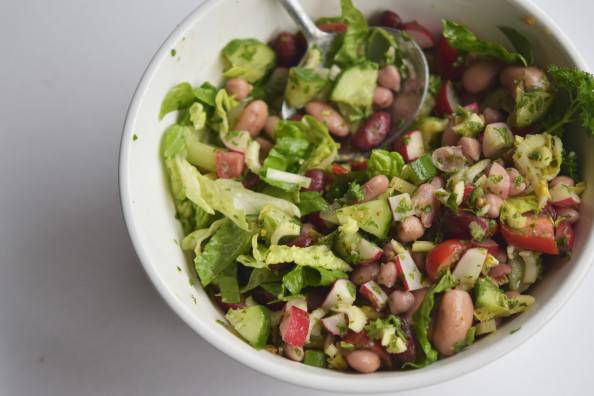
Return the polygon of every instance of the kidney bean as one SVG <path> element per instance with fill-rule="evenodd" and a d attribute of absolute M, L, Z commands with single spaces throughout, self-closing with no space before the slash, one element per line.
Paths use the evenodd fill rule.
<path fill-rule="evenodd" d="M 515 196 L 521 194 L 525 190 L 527 186 L 524 178 L 519 172 L 516 168 L 508 168 L 507 171 L 510 181 L 510 185 L 509 196 Z"/>
<path fill-rule="evenodd" d="M 391 28 L 399 30 L 404 30 L 404 24 L 400 16 L 396 13 L 390 10 L 386 10 L 381 14 L 380 25 L 382 26 Z"/>
<path fill-rule="evenodd" d="M 576 223 L 579 219 L 579 212 L 576 210 L 572 208 L 563 208 L 558 211 L 557 217 L 571 224 L 572 224 Z"/>
<path fill-rule="evenodd" d="M 465 166 L 466 160 L 461 147 L 459 146 L 445 146 L 437 149 L 432 153 L 432 160 L 434 165 L 440 170 L 447 173 L 457 172 Z"/>
<path fill-rule="evenodd" d="M 388 89 L 379 86 L 374 89 L 373 98 L 373 104 L 374 108 L 379 110 L 387 108 L 391 106 L 393 102 L 394 98 L 393 92 Z"/>
<path fill-rule="evenodd" d="M 260 181 L 260 180 L 259 176 L 255 174 L 250 172 L 246 176 L 242 183 L 244 187 L 250 189 L 256 186 Z"/>
<path fill-rule="evenodd" d="M 429 288 L 423 288 L 416 290 L 412 291 L 412 293 L 415 299 L 413 306 L 405 313 L 405 317 L 409 322 L 413 316 L 421 305 L 428 289 Z"/>
<path fill-rule="evenodd" d="M 481 93 L 491 86 L 496 80 L 499 67 L 496 63 L 487 61 L 476 61 L 466 68 L 463 74 L 462 81 L 463 87 L 468 93 L 475 94 Z"/>
<path fill-rule="evenodd" d="M 510 190 L 510 186 L 511 186 L 509 174 L 507 172 L 498 162 L 493 162 L 487 174 L 487 180 L 485 184 L 486 190 L 495 194 L 499 196 L 500 198 L 505 199 L 508 197 Z"/>
<path fill-rule="evenodd" d="M 408 319 L 401 318 L 401 328 L 403 332 L 406 337 L 407 349 L 403 352 L 395 355 L 396 360 L 402 364 L 409 362 L 414 362 L 416 359 L 416 351 L 417 347 L 415 341 L 415 339 L 412 333 L 411 327 Z"/>
<path fill-rule="evenodd" d="M 442 231 L 448 238 L 457 239 L 471 239 L 470 224 L 474 223 L 478 226 L 489 236 L 493 233 L 490 229 L 487 220 L 483 218 L 466 211 L 460 211 L 456 214 L 448 210 L 443 214 L 441 221 Z"/>
<path fill-rule="evenodd" d="M 481 144 L 477 139 L 469 137 L 461 137 L 457 144 L 462 148 L 463 155 L 470 161 L 474 162 L 480 160 L 481 148 Z"/>
<path fill-rule="evenodd" d="M 329 178 L 325 171 L 321 169 L 311 169 L 305 173 L 305 176 L 310 178 L 312 180 L 308 188 L 302 188 L 301 192 L 302 191 L 315 192 L 322 192 L 326 185 L 329 180 Z"/>
<path fill-rule="evenodd" d="M 273 145 L 268 139 L 261 137 L 256 138 L 256 140 L 260 145 L 260 158 L 264 159 L 265 158 L 267 157 L 273 146 Z"/>
<path fill-rule="evenodd" d="M 372 264 L 359 265 L 355 268 L 350 277 L 351 281 L 357 285 L 361 285 L 368 282 L 372 280 L 376 280 L 378 275 L 380 271 L 379 265 L 376 263 L 370 263 Z"/>
<path fill-rule="evenodd" d="M 406 312 L 411 309 L 415 302 L 415 297 L 411 292 L 407 291 L 396 290 L 390 293 L 388 301 L 390 312 L 397 315 Z"/>
<path fill-rule="evenodd" d="M 487 193 L 484 197 L 486 202 L 489 206 L 486 216 L 493 219 L 498 218 L 502 206 L 504 202 L 502 198 L 497 195 L 491 193 Z"/>
<path fill-rule="evenodd" d="M 348 135 L 350 131 L 348 126 L 340 114 L 327 104 L 322 102 L 312 101 L 305 106 L 305 111 L 310 115 L 317 119 L 317 120 L 326 124 L 330 132 L 331 133 L 336 136 L 343 137 Z"/>
<path fill-rule="evenodd" d="M 228 80 L 226 84 L 226 89 L 230 96 L 233 96 L 236 100 L 241 101 L 248 97 L 251 92 L 253 88 L 252 85 L 242 78 L 233 78 Z"/>
<path fill-rule="evenodd" d="M 376 147 L 381 144 L 388 134 L 392 125 L 392 119 L 389 113 L 385 112 L 376 112 L 364 121 L 352 138 L 352 142 L 355 147 L 361 150 L 366 151 Z"/>
<path fill-rule="evenodd" d="M 393 65 L 387 65 L 378 71 L 378 82 L 380 86 L 389 90 L 396 92 L 400 91 L 401 81 L 401 77 L 399 72 L 397 68 Z"/>
<path fill-rule="evenodd" d="M 370 201 L 374 199 L 383 193 L 388 189 L 389 185 L 389 179 L 384 175 L 377 175 L 368 180 L 362 187 L 363 192 L 364 196 L 364 202 Z"/>
<path fill-rule="evenodd" d="M 342 22 L 326 22 L 328 23 L 323 23 L 318 25 L 318 28 L 324 32 L 331 33 L 344 33 L 348 30 L 348 25 Z"/>
<path fill-rule="evenodd" d="M 301 58 L 301 53 L 296 35 L 288 32 L 280 32 L 270 44 L 276 54 L 278 65 L 288 67 L 296 66 Z"/>
<path fill-rule="evenodd" d="M 570 187 L 574 187 L 575 185 L 575 181 L 571 178 L 567 176 L 557 176 L 549 182 L 549 188 L 553 188 L 558 185 L 564 185 Z"/>
<path fill-rule="evenodd" d="M 426 253 L 414 252 L 410 254 L 412 258 L 415 263 L 420 270 L 422 271 L 425 269 Z"/>
<path fill-rule="evenodd" d="M 390 261 L 382 264 L 379 270 L 379 274 L 377 278 L 377 282 L 382 285 L 386 286 L 388 289 L 394 286 L 397 280 L 398 274 L 398 269 L 395 262 Z"/>
<path fill-rule="evenodd" d="M 521 82 L 526 91 L 531 91 L 539 89 L 546 89 L 549 84 L 545 74 L 541 69 L 534 67 L 507 66 L 500 74 L 500 81 L 501 85 L 508 89 L 513 91 L 516 83 Z"/>
<path fill-rule="evenodd" d="M 278 116 L 273 115 L 268 117 L 264 126 L 264 132 L 271 140 L 275 140 L 275 131 L 276 127 L 281 120 Z"/>
<path fill-rule="evenodd" d="M 448 127 L 449 128 L 446 128 L 442 134 L 442 137 L 441 142 L 442 146 L 453 146 L 457 145 L 458 141 L 459 141 L 460 137 L 452 128 Z"/>
<path fill-rule="evenodd" d="M 368 350 L 357 350 L 350 353 L 346 358 L 347 361 L 350 367 L 359 372 L 364 373 L 371 373 L 376 371 L 380 368 L 381 362 L 379 356 L 375 353 Z"/>
<path fill-rule="evenodd" d="M 407 243 L 408 242 L 412 242 L 418 239 L 423 236 L 425 230 L 419 218 L 415 216 L 408 216 L 401 221 L 397 226 L 396 232 L 396 236 L 399 241 Z"/>
<path fill-rule="evenodd" d="M 483 115 L 485 119 L 485 123 L 486 125 L 494 123 L 497 123 L 505 121 L 505 118 L 501 112 L 495 109 L 493 109 L 488 107 L 483 110 Z"/>
<path fill-rule="evenodd" d="M 512 270 L 510 264 L 501 263 L 489 269 L 489 276 L 493 277 L 494 278 L 499 278 L 511 273 Z"/>
<path fill-rule="evenodd" d="M 245 107 L 241 114 L 237 123 L 234 128 L 236 130 L 249 132 L 252 137 L 256 137 L 262 130 L 268 118 L 268 106 L 263 100 L 255 100 Z"/>
<path fill-rule="evenodd" d="M 302 235 L 300 235 L 287 243 L 288 246 L 296 246 L 302 248 L 307 247 L 313 245 L 314 241 L 310 236 Z"/>
<path fill-rule="evenodd" d="M 433 343 L 440 353 L 447 356 L 452 354 L 454 345 L 459 342 L 464 340 L 473 320 L 473 305 L 471 296 L 467 291 L 453 289 L 444 293 L 436 318 L 432 339 Z"/>

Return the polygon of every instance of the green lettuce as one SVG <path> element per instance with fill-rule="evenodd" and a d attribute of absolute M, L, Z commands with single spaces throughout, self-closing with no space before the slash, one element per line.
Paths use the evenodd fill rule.
<path fill-rule="evenodd" d="M 285 263 L 294 263 L 300 266 L 305 266 L 346 272 L 351 271 L 351 267 L 343 260 L 339 258 L 326 246 L 322 245 L 318 245 L 301 248 L 296 246 L 274 245 L 270 247 L 266 259 L 266 265 Z"/>
<path fill-rule="evenodd" d="M 351 0 L 341 0 L 341 9 L 342 11 L 341 20 L 348 25 L 347 31 L 344 35 L 343 41 L 341 46 L 335 55 L 334 62 L 342 67 L 353 65 L 365 57 L 365 44 L 369 30 L 366 18 L 353 4 Z"/>
<path fill-rule="evenodd" d="M 227 220 L 225 219 L 220 219 L 213 222 L 208 228 L 204 228 L 198 229 L 187 235 L 182 241 L 181 246 L 183 250 L 190 250 L 194 251 L 196 255 L 200 254 L 202 250 L 202 244 L 216 232 Z"/>
<path fill-rule="evenodd" d="M 186 82 L 182 82 L 169 90 L 161 104 L 159 118 L 162 119 L 167 113 L 178 110 L 188 108 L 195 100 L 195 98 L 192 86 Z"/>
<path fill-rule="evenodd" d="M 224 270 L 219 274 L 217 278 L 212 281 L 218 287 L 221 296 L 221 300 L 225 303 L 240 303 L 241 298 L 237 276 L 237 263 L 233 263 Z"/>
<path fill-rule="evenodd" d="M 319 192 L 310 192 L 299 192 L 299 201 L 297 205 L 301 212 L 302 216 L 304 216 L 315 212 L 319 212 L 328 209 L 329 205 Z"/>
<path fill-rule="evenodd" d="M 228 78 L 241 77 L 250 83 L 254 83 L 260 80 L 270 72 L 275 66 L 275 53 L 270 47 L 256 39 L 234 39 L 225 46 L 222 51 L 222 57 L 224 65 L 224 76 Z"/>
<path fill-rule="evenodd" d="M 265 205 L 260 212 L 259 219 L 263 227 L 261 233 L 269 241 L 270 245 L 277 245 L 282 238 L 299 235 L 301 231 L 301 224 L 299 221 L 288 214 L 272 205 Z"/>
<path fill-rule="evenodd" d="M 193 92 L 198 101 L 207 106 L 214 108 L 215 106 L 215 99 L 218 92 L 218 89 L 213 85 L 208 82 L 204 82 L 200 87 L 194 89 Z"/>
<path fill-rule="evenodd" d="M 299 168 L 299 172 L 303 173 L 309 170 L 318 168 L 323 169 L 329 166 L 336 159 L 340 145 L 334 141 L 330 134 L 326 125 L 322 123 L 310 116 L 304 116 L 300 123 L 302 131 L 306 138 L 314 148 Z"/>
<path fill-rule="evenodd" d="M 470 53 L 482 57 L 499 59 L 509 64 L 520 63 L 527 67 L 528 62 L 521 54 L 509 51 L 501 45 L 480 40 L 465 26 L 449 20 L 443 20 L 443 35 L 448 41 L 451 46 L 465 53 Z"/>
<path fill-rule="evenodd" d="M 391 179 L 392 177 L 399 176 L 404 165 L 404 160 L 398 152 L 393 152 L 381 149 L 374 149 L 371 153 L 368 163 L 368 174 L 370 178 L 379 175 L 385 175 Z"/>
<path fill-rule="evenodd" d="M 271 270 L 267 268 L 255 268 L 251 273 L 247 283 L 241 290 L 241 293 L 245 293 L 254 289 L 258 287 L 269 288 L 273 284 L 280 284 L 282 277 L 279 273 Z M 272 293 L 276 295 L 279 293 Z"/>
<path fill-rule="evenodd" d="M 438 359 L 438 351 L 434 349 L 429 339 L 428 332 L 432 314 L 434 310 L 436 295 L 456 286 L 457 282 L 448 270 L 439 280 L 439 281 L 428 290 L 425 295 L 421 305 L 413 317 L 413 329 L 416 339 L 420 346 L 424 356 L 420 357 L 416 362 L 408 365 L 417 368 L 425 367 Z"/>
<path fill-rule="evenodd" d="M 245 253 L 249 250 L 252 233 L 242 229 L 227 219 L 208 241 L 201 254 L 196 256 L 194 262 L 197 273 L 203 286 L 207 286 L 214 281 L 226 270 L 235 263 L 238 256 Z M 227 273 L 226 276 L 232 276 Z"/>
<path fill-rule="evenodd" d="M 329 270 L 322 268 L 316 268 L 300 266 L 297 266 L 284 275 L 282 279 L 282 284 L 285 296 L 288 295 L 299 295 L 304 287 L 310 287 L 327 286 L 333 284 L 338 279 L 347 279 L 348 276 L 345 272 L 337 270 Z"/>

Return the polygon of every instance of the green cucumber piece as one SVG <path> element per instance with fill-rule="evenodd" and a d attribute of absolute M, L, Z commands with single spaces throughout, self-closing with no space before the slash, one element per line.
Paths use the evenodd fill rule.
<path fill-rule="evenodd" d="M 257 349 L 262 349 L 267 343 L 270 333 L 271 327 L 270 312 L 266 307 L 259 305 L 255 305 L 249 307 L 229 310 L 225 316 L 226 318 L 233 327 L 250 345 Z"/>
<path fill-rule="evenodd" d="M 433 177 L 437 175 L 437 170 L 434 165 L 431 158 L 431 154 L 425 154 L 413 162 L 408 164 L 403 168 L 402 173 L 403 178 L 410 181 L 416 185 L 419 185 L 427 181 Z"/>
<path fill-rule="evenodd" d="M 316 367 L 325 368 L 327 364 L 326 361 L 326 355 L 322 351 L 314 350 L 306 350 L 304 356 L 304 361 L 303 359 L 304 364 Z"/>
<path fill-rule="evenodd" d="M 343 223 L 342 219 L 349 217 L 353 218 L 357 223 L 361 229 L 381 239 L 385 239 L 387 237 L 392 221 L 392 216 L 390 208 L 386 199 L 380 199 L 341 208 L 336 213 L 339 222 Z"/>

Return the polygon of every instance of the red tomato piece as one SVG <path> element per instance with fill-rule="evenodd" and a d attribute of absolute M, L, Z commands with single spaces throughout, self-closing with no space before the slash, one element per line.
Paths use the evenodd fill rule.
<path fill-rule="evenodd" d="M 442 272 L 458 261 L 464 251 L 468 248 L 468 244 L 462 240 L 450 239 L 452 240 L 447 240 L 439 244 L 429 252 L 426 259 L 425 268 L 428 276 L 433 280 L 437 279 Z"/>
<path fill-rule="evenodd" d="M 229 179 L 240 177 L 244 169 L 244 156 L 242 153 L 234 152 L 230 152 L 218 151 L 215 158 L 216 171 L 218 178 Z"/>
<path fill-rule="evenodd" d="M 361 348 L 370 346 L 370 341 L 366 332 L 364 331 L 358 332 L 354 332 L 350 330 L 342 337 L 342 341 L 349 343 L 355 346 Z"/>
<path fill-rule="evenodd" d="M 318 25 L 318 28 L 323 31 L 329 33 L 344 33 L 346 32 L 348 28 L 347 24 L 340 22 L 329 22 L 327 23 L 323 23 Z"/>
<path fill-rule="evenodd" d="M 333 174 L 336 175 L 344 175 L 349 173 L 349 170 L 346 168 L 338 164 L 334 163 L 333 162 L 331 169 Z"/>
<path fill-rule="evenodd" d="M 573 248 L 575 237 L 575 233 L 573 227 L 570 223 L 566 221 L 561 221 L 558 225 L 555 232 L 555 237 L 559 250 L 563 252 L 570 252 Z"/>
<path fill-rule="evenodd" d="M 559 254 L 559 250 L 555 238 L 555 232 L 553 222 L 549 216 L 543 214 L 539 215 L 525 215 L 527 222 L 524 228 L 518 229 L 511 228 L 502 223 L 500 228 L 502 236 L 508 244 L 513 245 L 521 249 L 536 251 L 553 255 Z"/>
<path fill-rule="evenodd" d="M 296 346 L 301 347 L 305 344 L 309 329 L 309 317 L 308 313 L 301 309 L 292 305 L 286 313 L 279 327 L 282 339 L 285 343 Z"/>

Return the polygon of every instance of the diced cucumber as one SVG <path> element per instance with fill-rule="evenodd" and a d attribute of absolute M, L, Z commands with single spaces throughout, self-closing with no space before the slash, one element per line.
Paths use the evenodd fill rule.
<path fill-rule="evenodd" d="M 496 323 L 495 319 L 491 319 L 480 323 L 476 325 L 476 335 L 479 335 L 488 334 L 496 331 Z"/>
<path fill-rule="evenodd" d="M 386 199 L 380 199 L 341 208 L 336 213 L 338 219 L 342 224 L 346 221 L 346 217 L 350 217 L 356 221 L 361 229 L 381 239 L 386 238 L 392 222 L 392 216 L 390 208 Z M 345 221 L 341 221 L 341 217 L 345 220 Z"/>
<path fill-rule="evenodd" d="M 430 148 L 439 146 L 439 139 L 442 133 L 446 128 L 448 124 L 448 120 L 430 116 L 422 119 L 417 123 L 417 129 L 421 130 L 425 147 Z"/>
<path fill-rule="evenodd" d="M 417 187 L 414 185 L 410 183 L 405 180 L 398 177 L 393 177 L 390 182 L 390 186 L 394 191 L 402 193 L 403 193 L 413 194 Z"/>
<path fill-rule="evenodd" d="M 225 77 L 230 78 L 239 77 L 243 78 L 250 83 L 255 83 L 264 77 L 275 65 L 275 53 L 269 46 L 255 39 L 234 39 L 225 46 L 222 51 L 222 56 L 224 65 Z"/>
<path fill-rule="evenodd" d="M 271 326 L 270 313 L 266 307 L 259 305 L 255 305 L 249 307 L 229 310 L 225 316 L 234 329 L 252 346 L 257 349 L 262 349 L 267 343 L 270 333 Z"/>
<path fill-rule="evenodd" d="M 436 245 L 432 242 L 428 241 L 416 241 L 412 243 L 411 251 L 414 253 L 427 253 L 431 251 L 435 246 Z"/>
<path fill-rule="evenodd" d="M 301 67 L 292 67 L 289 72 L 288 81 L 285 92 L 285 96 L 288 104 L 292 107 L 297 108 L 301 108 L 306 104 L 314 99 L 321 97 L 328 84 L 329 73 L 327 69 L 317 69 Z"/>
<path fill-rule="evenodd" d="M 316 367 L 325 368 L 326 366 L 326 357 L 324 352 L 316 350 L 306 350 L 305 353 L 303 362 L 304 364 Z"/>
<path fill-rule="evenodd" d="M 437 175 L 437 170 L 434 165 L 431 158 L 431 154 L 425 154 L 413 162 L 412 162 L 404 166 L 402 172 L 402 177 L 416 185 L 419 185 Z"/>
<path fill-rule="evenodd" d="M 378 75 L 378 64 L 370 62 L 366 62 L 361 64 L 353 66 L 343 71 L 336 81 L 330 97 L 332 101 L 349 105 L 353 107 L 371 107 L 373 100 L 373 93 L 375 88 Z"/>

